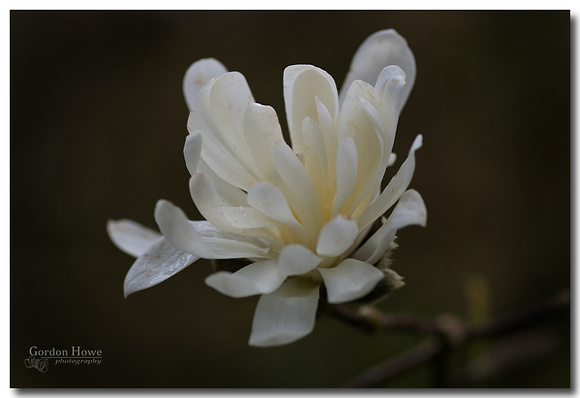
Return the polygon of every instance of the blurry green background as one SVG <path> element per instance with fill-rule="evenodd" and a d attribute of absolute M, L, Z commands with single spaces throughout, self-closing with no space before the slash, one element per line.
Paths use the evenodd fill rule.
<path fill-rule="evenodd" d="M 336 387 L 365 369 L 416 344 L 420 339 L 400 333 L 369 335 L 326 317 L 317 322 L 313 334 L 289 346 L 261 349 L 247 346 L 256 298 L 232 299 L 214 291 L 202 282 L 211 271 L 210 263 L 201 261 L 154 288 L 123 298 L 122 281 L 133 260 L 113 246 L 104 230 L 108 219 L 129 218 L 154 228 L 153 211 L 157 199 L 166 198 L 184 209 L 191 218 L 200 219 L 188 192 L 188 175 L 182 155 L 188 112 L 180 92 L 184 72 L 194 60 L 212 56 L 246 76 L 257 102 L 274 106 L 286 130 L 282 91 L 282 73 L 287 64 L 308 63 L 321 67 L 335 77 L 339 89 L 354 52 L 366 37 L 380 29 L 393 28 L 406 38 L 416 58 L 418 73 L 414 90 L 400 118 L 395 148 L 400 164 L 417 133 L 425 136 L 412 186 L 421 193 L 428 207 L 428 228 L 410 227 L 401 231 L 393 268 L 405 277 L 406 286 L 379 305 L 383 310 L 432 318 L 448 312 L 467 317 L 466 285 L 476 275 L 489 287 L 491 314 L 500 314 L 526 306 L 570 286 L 570 142 L 570 14 L 565 11 L 538 12 L 356 11 L 122 12 L 11 11 L 11 54 L 11 386 L 16 387 L 266 387 Z M 544 366 L 507 376 L 494 387 L 566 387 L 570 386 L 569 318 L 565 316 L 541 327 L 555 349 L 542 360 Z M 103 350 L 103 363 L 97 366 L 50 365 L 46 374 L 23 366 L 30 346 L 42 348 L 78 346 Z M 381 387 L 429 387 L 429 368 L 422 367 Z"/>

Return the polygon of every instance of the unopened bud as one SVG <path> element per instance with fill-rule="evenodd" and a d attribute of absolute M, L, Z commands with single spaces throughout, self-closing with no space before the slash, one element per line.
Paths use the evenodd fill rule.
<path fill-rule="evenodd" d="M 394 291 L 405 285 L 401 276 L 394 271 L 390 269 L 383 269 L 384 277 L 377 284 L 372 291 L 363 297 L 353 302 L 360 303 L 375 303 L 387 297 Z"/>
<path fill-rule="evenodd" d="M 392 265 L 392 261 L 391 257 L 394 251 L 394 250 L 398 248 L 398 245 L 395 240 L 396 240 L 396 236 L 390 244 L 385 253 L 376 265 L 379 269 L 383 270 L 390 269 L 391 263 Z"/>

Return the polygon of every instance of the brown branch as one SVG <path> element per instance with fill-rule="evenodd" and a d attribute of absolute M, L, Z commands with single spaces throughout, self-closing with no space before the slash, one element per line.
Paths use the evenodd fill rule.
<path fill-rule="evenodd" d="M 408 331 L 421 334 L 438 334 L 442 332 L 438 324 L 432 320 L 419 318 L 408 314 L 397 314 L 383 313 L 373 307 L 365 306 L 358 309 L 353 309 L 345 305 L 330 305 L 326 308 L 326 312 L 333 317 L 350 325 L 364 330 L 368 332 L 383 331 Z"/>
<path fill-rule="evenodd" d="M 428 341 L 419 345 L 399 356 L 374 366 L 368 369 L 356 377 L 341 386 L 345 388 L 354 388 L 369 387 L 374 385 L 393 376 L 398 375 L 432 359 L 441 352 L 441 346 L 433 341 Z"/>
<path fill-rule="evenodd" d="M 344 387 L 368 387 L 409 370 L 414 367 L 429 361 L 433 361 L 435 372 L 435 383 L 437 387 L 444 387 L 447 381 L 446 368 L 446 361 L 451 351 L 464 347 L 474 340 L 481 338 L 493 338 L 505 335 L 544 321 L 566 309 L 570 309 L 570 294 L 568 290 L 560 292 L 556 295 L 527 308 L 500 316 L 482 325 L 469 326 L 464 324 L 456 317 L 449 315 L 442 316 L 435 320 L 424 319 L 405 314 L 390 314 L 384 313 L 372 307 L 361 307 L 358 311 L 345 305 L 325 305 L 325 312 L 335 318 L 367 332 L 378 332 L 405 331 L 428 336 L 429 340 L 399 356 L 372 367 L 344 385 Z"/>

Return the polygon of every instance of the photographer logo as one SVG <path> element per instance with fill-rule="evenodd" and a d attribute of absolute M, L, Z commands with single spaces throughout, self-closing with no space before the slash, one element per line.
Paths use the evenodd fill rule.
<path fill-rule="evenodd" d="M 28 368 L 34 368 L 43 373 L 47 372 L 49 364 L 52 360 L 54 365 L 62 365 L 66 364 L 73 365 L 99 365 L 102 361 L 102 350 L 98 349 L 86 349 L 79 346 L 73 346 L 69 349 L 60 349 L 54 348 L 44 349 L 40 349 L 36 346 L 31 346 L 29 349 L 29 357 L 24 360 L 25 366 Z"/>

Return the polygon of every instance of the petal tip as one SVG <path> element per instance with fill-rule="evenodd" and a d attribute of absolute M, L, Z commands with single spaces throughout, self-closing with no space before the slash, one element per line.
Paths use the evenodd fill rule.
<path fill-rule="evenodd" d="M 188 107 L 191 111 L 193 109 L 198 96 L 204 86 L 213 79 L 226 73 L 227 71 L 224 65 L 214 58 L 205 58 L 197 61 L 190 65 L 186 71 L 182 82 L 184 96 Z"/>

